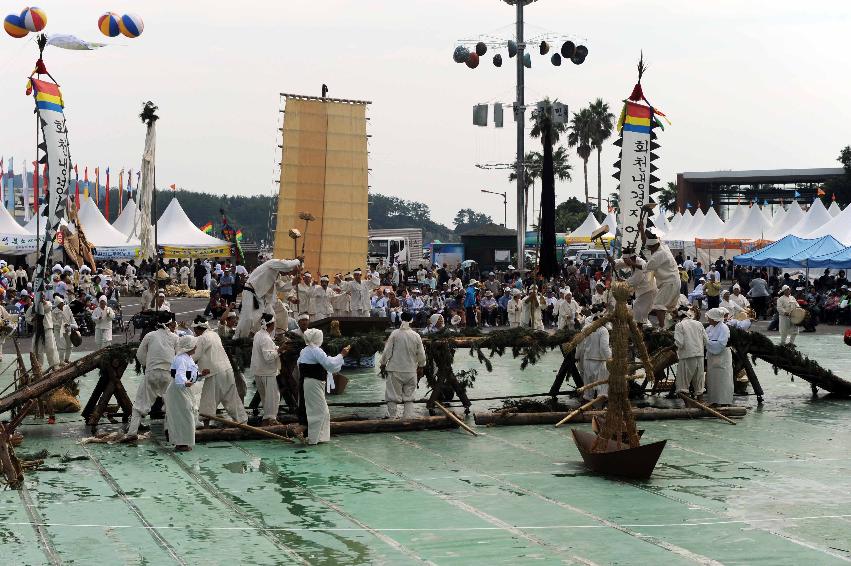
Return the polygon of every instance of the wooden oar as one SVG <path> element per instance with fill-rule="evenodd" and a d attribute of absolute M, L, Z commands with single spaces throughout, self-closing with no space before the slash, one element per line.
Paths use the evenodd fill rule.
<path fill-rule="evenodd" d="M 599 401 L 608 398 L 604 395 L 601 395 L 581 406 L 577 409 L 573 411 L 560 421 L 553 426 L 559 427 L 577 415 L 581 413 L 591 407 Z"/>
<path fill-rule="evenodd" d="M 476 432 L 457 417 L 454 413 L 450 411 L 444 406 L 440 402 L 434 401 L 435 404 L 447 417 L 455 422 L 462 428 L 474 436 L 479 436 Z"/>
<path fill-rule="evenodd" d="M 262 435 L 271 438 L 291 443 L 295 442 L 291 439 L 260 428 L 222 418 L 217 416 L 204 414 L 199 414 L 203 418 L 213 420 Z"/>
<path fill-rule="evenodd" d="M 690 397 L 686 394 L 682 392 L 678 392 L 678 396 L 684 400 L 687 404 L 691 404 L 705 411 L 710 414 L 728 422 L 733 425 L 737 424 L 736 422 L 719 412 L 706 405 L 701 403 Z"/>

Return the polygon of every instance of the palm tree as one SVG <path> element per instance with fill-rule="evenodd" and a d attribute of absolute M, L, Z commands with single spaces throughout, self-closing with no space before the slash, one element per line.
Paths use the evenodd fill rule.
<path fill-rule="evenodd" d="M 593 122 L 591 136 L 591 146 L 597 150 L 598 196 L 598 208 L 602 210 L 602 188 L 601 165 L 601 155 L 602 147 L 605 142 L 613 134 L 614 120 L 615 116 L 610 111 L 608 103 L 599 98 L 589 105 L 589 109 L 593 117 Z"/>
<path fill-rule="evenodd" d="M 535 180 L 540 178 L 543 157 L 540 152 L 531 151 L 526 154 L 524 161 L 524 201 L 526 210 L 524 214 L 524 219 L 528 217 L 529 195 L 529 190 L 531 186 L 534 199 L 534 190 Z M 518 176 L 515 169 L 509 175 L 509 182 L 515 182 Z"/>
<path fill-rule="evenodd" d="M 589 198 L 587 165 L 592 149 L 591 142 L 591 138 L 593 130 L 594 117 L 589 108 L 585 108 L 574 114 L 570 126 L 570 132 L 568 136 L 568 143 L 569 147 L 576 147 L 577 154 L 583 161 L 583 168 L 585 195 L 585 202 L 588 203 Z"/>

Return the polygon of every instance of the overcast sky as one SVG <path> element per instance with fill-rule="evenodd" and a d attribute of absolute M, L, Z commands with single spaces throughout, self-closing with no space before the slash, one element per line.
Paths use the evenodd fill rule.
<path fill-rule="evenodd" d="M 149 0 L 139 1 L 40 0 L 39 4 L 48 13 L 48 33 L 69 33 L 110 46 L 94 52 L 71 52 L 48 47 L 45 64 L 63 88 L 73 160 L 81 165 L 138 169 L 145 131 L 138 117 L 142 102 L 149 99 L 159 104 L 157 184 L 228 194 L 269 194 L 279 158 L 275 144 L 280 92 L 319 95 L 322 82 L 329 84 L 329 96 L 372 100 L 369 114 L 371 190 L 428 203 L 436 220 L 449 224 L 458 208 L 473 207 L 502 220 L 502 199 L 480 194 L 481 188 L 513 192 L 505 171 L 481 171 L 474 163 L 512 161 L 515 134 L 509 113 L 504 130 L 471 126 L 473 103 L 514 100 L 514 64 L 490 65 L 491 51 L 476 71 L 451 61 L 456 40 L 484 35 L 513 36 L 514 9 L 498 0 L 298 0 L 250 2 Z M 572 111 L 601 96 L 616 115 L 635 82 L 634 67 L 642 48 L 650 67 L 643 82 L 646 96 L 674 122 L 661 136 L 661 177 L 667 182 L 683 171 L 837 166 L 838 150 L 851 142 L 848 66 L 850 1 L 745 1 L 607 0 L 603 2 L 539 1 L 526 8 L 527 38 L 550 31 L 576 37 L 591 50 L 585 64 L 554 67 L 533 49 L 533 68 L 526 73 L 528 103 L 549 95 L 569 104 Z M 33 102 L 23 92 L 37 54 L 33 34 L 18 40 L 3 34 L 0 44 L 0 107 L 2 111 L 1 155 L 32 161 L 34 154 Z M 139 39 L 103 38 L 96 27 L 98 16 L 106 10 L 138 13 L 146 24 Z M 583 195 L 582 161 L 572 152 L 573 182 L 557 184 L 557 200 Z M 608 144 L 603 153 L 603 191 L 606 196 L 617 184 L 611 175 L 617 149 Z M 596 161 L 589 162 L 589 184 L 596 195 Z M 24 8 L 7 0 L 3 4 L 8 12 Z"/>

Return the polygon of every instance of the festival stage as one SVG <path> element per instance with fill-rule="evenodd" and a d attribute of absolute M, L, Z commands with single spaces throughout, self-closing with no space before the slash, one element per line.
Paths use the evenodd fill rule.
<path fill-rule="evenodd" d="M 590 424 L 491 427 L 471 425 L 481 435 L 476 438 L 459 429 L 335 436 L 330 444 L 312 448 L 269 440 L 218 441 L 198 444 L 192 452 L 175 454 L 161 435 L 161 421 L 154 421 L 153 438 L 137 445 L 76 444 L 88 431 L 77 414 L 59 415 L 55 427 L 29 418 L 21 429 L 26 438 L 19 455 L 48 450 L 47 470 L 26 472 L 26 490 L 0 492 L 0 522 L 4 555 L 17 557 L 16 564 L 72 563 L 213 563 L 407 564 L 428 561 L 439 564 L 491 564 L 540 560 L 544 562 L 692 564 L 703 561 L 785 564 L 836 564 L 850 560 L 851 521 L 847 474 L 851 453 L 847 432 L 851 427 L 851 401 L 826 397 L 811 401 L 809 384 L 759 363 L 755 368 L 766 391 L 766 404 L 757 409 L 754 397 L 736 397 L 736 403 L 751 408 L 735 427 L 715 419 L 643 421 L 643 442 L 669 441 L 651 480 L 645 482 L 611 481 L 588 472 L 571 438 L 570 428 L 590 430 Z M 512 358 L 494 358 L 494 373 L 481 372 L 470 397 L 531 394 L 548 388 L 561 356 L 550 354 L 540 363 L 521 372 Z M 851 349 L 838 345 L 839 335 L 799 335 L 800 349 L 842 375 L 850 365 Z M 372 370 L 351 373 L 348 391 L 331 402 L 368 402 L 383 398 L 384 381 Z M 94 372 L 81 381 L 82 397 L 87 398 L 97 379 Z M 129 369 L 124 378 L 132 398 L 140 378 Z M 472 357 L 457 355 L 458 370 L 479 365 Z M 356 408 L 359 417 L 378 417 L 382 408 Z M 473 402 L 476 413 L 499 405 L 499 401 Z M 353 408 L 332 407 L 332 415 L 352 415 Z M 62 463 L 63 454 L 86 459 Z M 0 377 L 0 387 L 11 379 L 8 372 Z M 118 428 L 103 422 L 102 433 Z"/>

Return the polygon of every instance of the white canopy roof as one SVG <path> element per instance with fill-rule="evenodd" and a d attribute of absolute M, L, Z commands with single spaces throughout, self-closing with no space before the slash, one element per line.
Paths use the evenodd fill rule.
<path fill-rule="evenodd" d="M 134 200 L 130 199 L 121 212 L 118 217 L 112 225 L 117 230 L 126 236 L 132 233 L 137 214 L 138 214 L 138 209 Z"/>
<path fill-rule="evenodd" d="M 581 225 L 571 232 L 570 232 L 569 236 L 574 237 L 590 237 L 594 231 L 601 226 L 592 213 L 590 211 L 588 215 Z"/>
<path fill-rule="evenodd" d="M 206 234 L 193 224 L 175 197 L 171 201 L 157 222 L 157 245 L 185 247 L 213 247 L 230 246 L 228 242 L 213 237 Z M 588 222 L 587 218 L 583 226 Z M 597 229 L 600 224 L 596 224 Z M 588 234 L 590 236 L 592 229 Z"/>
<path fill-rule="evenodd" d="M 748 206 L 738 204 L 733 206 L 727 217 L 725 221 L 726 226 L 730 227 L 734 226 L 738 223 L 741 222 L 742 218 L 746 215 L 749 208 Z"/>
<path fill-rule="evenodd" d="M 28 223 L 23 227 L 26 232 L 31 235 L 35 235 L 37 231 L 37 222 L 40 223 L 38 227 L 43 234 L 46 230 L 45 215 L 46 211 L 46 204 L 42 204 L 38 215 L 33 215 Z M 60 222 L 60 226 L 68 226 L 68 222 L 63 218 Z M 39 215 L 41 215 L 39 220 Z"/>
<path fill-rule="evenodd" d="M 33 234 L 29 232 L 18 223 L 5 207 L 0 206 L 0 234 L 8 234 L 25 236 Z"/>
<path fill-rule="evenodd" d="M 832 201 L 831 205 L 827 209 L 831 216 L 835 217 L 839 215 L 842 210 L 836 202 L 837 201 Z"/>
<path fill-rule="evenodd" d="M 724 237 L 732 239 L 746 239 L 753 240 L 765 238 L 771 228 L 771 224 L 762 212 L 758 205 L 755 205 L 750 207 L 740 221 L 732 226 L 728 225 Z"/>
<path fill-rule="evenodd" d="M 785 207 L 781 205 L 780 207 L 776 209 L 773 215 L 771 220 L 773 229 L 776 230 L 778 226 L 782 223 L 787 213 Z"/>
<path fill-rule="evenodd" d="M 609 211 L 602 223 L 601 226 L 604 224 L 608 226 L 608 234 L 614 237 L 617 229 L 617 222 L 615 213 L 613 211 Z"/>
<path fill-rule="evenodd" d="M 663 233 L 667 233 L 671 229 L 671 225 L 668 221 L 666 215 L 666 211 L 660 207 L 658 212 L 652 220 L 654 225 L 659 232 Z"/>
<path fill-rule="evenodd" d="M 140 241 L 136 238 L 128 238 L 109 224 L 91 198 L 81 196 L 82 203 L 78 212 L 78 218 L 83 228 L 87 240 L 96 248 L 118 248 L 139 247 Z"/>
<path fill-rule="evenodd" d="M 797 202 L 792 202 L 779 220 L 773 224 L 772 228 L 768 233 L 768 239 L 778 240 L 791 233 L 790 230 L 796 226 L 806 215 Z"/>
<path fill-rule="evenodd" d="M 851 205 L 829 221 L 816 229 L 812 232 L 806 235 L 807 238 L 817 238 L 828 235 L 832 236 L 846 246 L 851 245 Z M 830 213 L 828 208 L 828 215 Z"/>
<path fill-rule="evenodd" d="M 677 229 L 680 224 L 686 216 L 686 215 L 690 217 L 690 215 L 687 211 L 684 216 L 684 213 L 676 212 L 669 224 L 668 229 L 666 233 Z"/>
<path fill-rule="evenodd" d="M 833 219 L 833 218 L 824 206 L 820 199 L 815 199 L 803 218 L 795 225 L 789 228 L 789 234 L 801 237 L 807 236 L 822 227 Z"/>
<path fill-rule="evenodd" d="M 713 239 L 723 237 L 725 232 L 725 225 L 724 223 L 717 214 L 714 208 L 710 208 L 706 214 L 702 223 L 693 230 L 694 237 L 704 239 Z"/>
<path fill-rule="evenodd" d="M 702 209 L 698 208 L 693 214 L 693 223 L 695 227 L 700 225 L 699 224 L 705 219 L 705 215 Z"/>

